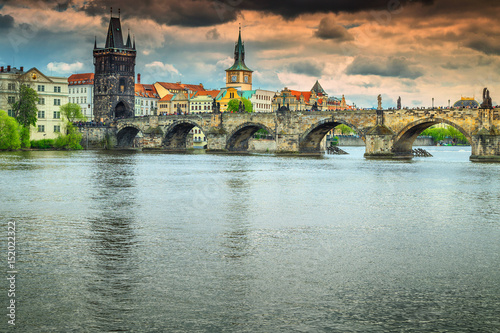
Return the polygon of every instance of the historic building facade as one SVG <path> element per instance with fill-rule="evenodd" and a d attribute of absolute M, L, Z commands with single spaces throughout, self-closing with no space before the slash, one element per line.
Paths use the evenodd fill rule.
<path fill-rule="evenodd" d="M 234 58 L 234 64 L 230 68 L 226 69 L 226 88 L 238 88 L 241 90 L 252 90 L 252 73 L 253 71 L 246 66 L 244 61 L 245 57 L 245 52 L 244 45 L 241 38 L 241 27 L 240 27 L 238 40 L 235 45 Z"/>
<path fill-rule="evenodd" d="M 321 86 L 317 80 L 311 91 L 301 91 L 291 90 L 286 87 L 277 95 L 275 97 L 272 102 L 272 110 L 277 111 L 281 107 L 285 107 L 292 111 L 312 111 L 310 110 L 324 111 L 328 110 L 328 106 L 327 102 L 328 96 Z"/>
<path fill-rule="evenodd" d="M 97 48 L 97 42 L 95 42 L 93 53 L 95 70 L 94 75 L 94 120 L 99 121 L 110 121 L 117 119 L 131 117 L 134 115 L 135 96 L 135 63 L 136 55 L 135 40 L 133 46 L 129 32 L 126 43 L 123 43 L 123 39 L 120 18 L 112 17 L 111 15 L 105 47 L 101 48 Z"/>
<path fill-rule="evenodd" d="M 74 103 L 80 105 L 83 114 L 86 118 L 90 120 L 94 119 L 93 114 L 93 107 L 94 77 L 94 73 L 85 73 L 81 74 L 75 74 L 71 75 L 68 79 L 68 84 L 69 94 L 68 98 L 69 103 Z"/>
<path fill-rule="evenodd" d="M 0 67 L 0 110 L 6 111 L 9 116 L 13 116 L 12 105 L 19 99 L 19 84 L 28 85 L 38 93 L 38 110 L 36 127 L 30 127 L 30 136 L 32 140 L 49 139 L 57 138 L 59 134 L 65 132 L 65 124 L 60 112 L 60 106 L 68 103 L 68 82 L 66 77 L 59 77 L 47 76 L 36 68 L 32 68 L 26 71 L 21 66 L 19 69 L 10 66 Z"/>

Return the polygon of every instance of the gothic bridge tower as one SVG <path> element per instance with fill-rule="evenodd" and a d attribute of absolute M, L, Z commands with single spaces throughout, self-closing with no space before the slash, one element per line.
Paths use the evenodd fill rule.
<path fill-rule="evenodd" d="M 111 15 L 105 47 L 101 48 L 97 48 L 97 42 L 95 42 L 93 53 L 95 70 L 94 81 L 94 120 L 99 121 L 112 121 L 116 119 L 131 117 L 134 115 L 135 97 L 135 61 L 136 57 L 135 38 L 132 46 L 132 44 L 129 31 L 126 43 L 124 45 L 120 19 L 120 17 L 113 17 L 111 11 Z"/>

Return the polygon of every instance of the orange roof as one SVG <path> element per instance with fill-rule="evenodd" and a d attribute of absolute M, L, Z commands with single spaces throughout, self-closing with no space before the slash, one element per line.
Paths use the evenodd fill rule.
<path fill-rule="evenodd" d="M 295 96 L 298 99 L 296 100 L 300 100 L 300 96 L 303 95 L 306 102 L 309 102 L 311 96 L 311 92 L 309 91 L 302 92 L 300 91 L 290 90 L 291 94 Z"/>
<path fill-rule="evenodd" d="M 174 95 L 172 94 L 169 94 L 165 95 L 162 99 L 161 97 L 160 102 L 168 102 L 172 100 L 170 99 L 172 99 Z"/>
<path fill-rule="evenodd" d="M 176 83 L 160 82 L 156 82 L 166 89 L 171 90 L 182 90 L 183 88 L 180 84 Z"/>
<path fill-rule="evenodd" d="M 220 92 L 220 90 L 206 90 L 202 91 L 197 91 L 197 92 L 195 96 L 205 96 L 207 95 L 213 97 L 211 98 L 216 98 L 217 96 Z"/>
<path fill-rule="evenodd" d="M 159 97 L 155 88 L 154 85 L 148 84 L 135 84 L 135 94 L 136 96 L 152 98 L 159 98 Z"/>
<path fill-rule="evenodd" d="M 73 85 L 92 84 L 94 83 L 94 73 L 84 73 L 80 74 L 75 74 L 71 75 L 68 79 L 68 83 L 70 86 Z"/>
<path fill-rule="evenodd" d="M 199 91 L 203 91 L 205 90 L 202 84 L 196 85 L 188 84 L 176 83 L 160 82 L 156 82 L 159 84 L 163 87 L 168 90 L 182 90 Z"/>

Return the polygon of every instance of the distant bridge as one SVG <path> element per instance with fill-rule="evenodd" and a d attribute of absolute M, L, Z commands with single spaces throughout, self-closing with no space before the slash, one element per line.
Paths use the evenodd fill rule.
<path fill-rule="evenodd" d="M 276 140 L 277 154 L 288 153 L 317 154 L 323 153 L 319 144 L 329 131 L 340 124 L 345 124 L 355 130 L 366 143 L 365 158 L 411 159 L 412 144 L 421 132 L 432 125 L 444 123 L 454 127 L 462 133 L 471 143 L 472 150 L 471 161 L 500 161 L 500 109 L 444 109 L 404 110 L 363 110 L 307 112 L 243 113 L 205 113 L 199 114 L 139 117 L 118 120 L 112 134 L 113 145 L 124 148 L 133 146 L 134 139 L 140 131 L 143 137 L 142 148 L 159 148 L 172 151 L 187 150 L 188 134 L 193 127 L 201 128 L 207 139 L 207 151 L 221 151 L 244 152 L 248 150 L 249 142 L 255 132 L 263 128 Z"/>

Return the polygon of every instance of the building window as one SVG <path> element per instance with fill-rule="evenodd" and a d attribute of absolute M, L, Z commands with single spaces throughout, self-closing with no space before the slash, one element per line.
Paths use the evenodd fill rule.
<path fill-rule="evenodd" d="M 38 100 L 38 104 L 41 105 L 45 105 L 45 98 L 39 98 Z"/>
<path fill-rule="evenodd" d="M 79 104 L 79 97 L 77 97 L 76 100 L 76 104 Z"/>
<path fill-rule="evenodd" d="M 10 104 L 14 104 L 15 102 L 15 96 L 8 96 L 8 103 Z"/>
<path fill-rule="evenodd" d="M 56 133 L 60 133 L 60 125 L 54 125 L 54 132 Z"/>
<path fill-rule="evenodd" d="M 38 132 L 45 132 L 45 126 L 43 125 L 38 125 Z"/>
<path fill-rule="evenodd" d="M 61 87 L 59 86 L 54 86 L 54 92 L 56 93 L 60 93 L 61 91 Z"/>
<path fill-rule="evenodd" d="M 8 116 L 13 117 L 14 117 L 14 114 L 12 110 L 8 110 Z"/>
<path fill-rule="evenodd" d="M 40 92 L 44 92 L 45 90 L 45 86 L 43 85 L 38 85 L 37 87 L 37 91 Z"/>
<path fill-rule="evenodd" d="M 56 106 L 60 106 L 61 104 L 61 100 L 59 99 L 54 99 L 54 105 Z"/>
<path fill-rule="evenodd" d="M 38 118 L 41 119 L 45 118 L 45 111 L 38 111 Z"/>
<path fill-rule="evenodd" d="M 60 111 L 54 111 L 53 114 L 53 118 L 56 119 L 60 119 Z"/>
<path fill-rule="evenodd" d="M 8 90 L 16 90 L 16 86 L 15 83 L 8 83 Z"/>

